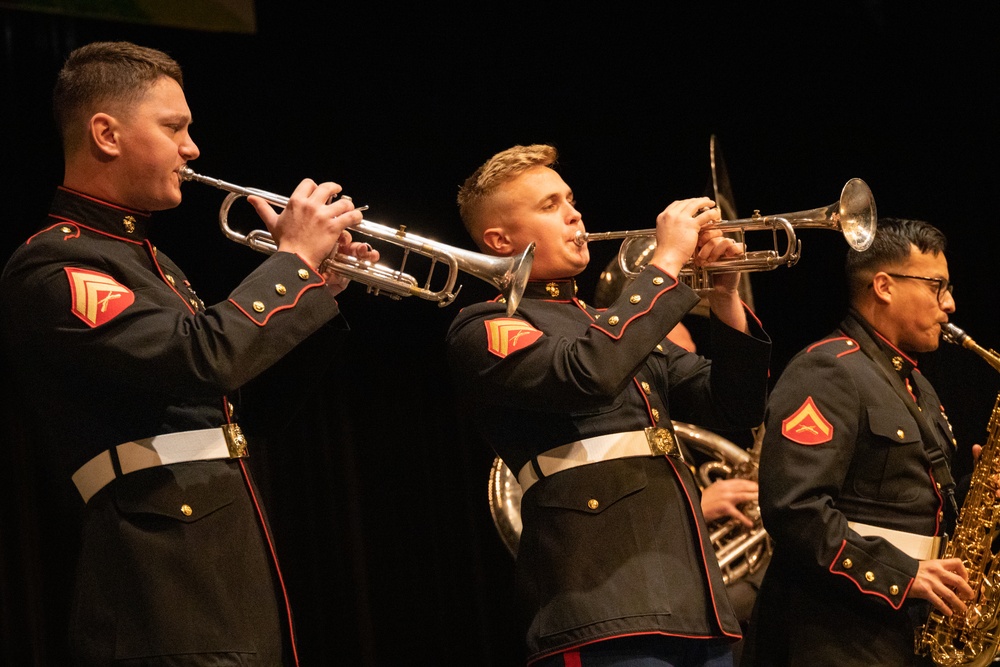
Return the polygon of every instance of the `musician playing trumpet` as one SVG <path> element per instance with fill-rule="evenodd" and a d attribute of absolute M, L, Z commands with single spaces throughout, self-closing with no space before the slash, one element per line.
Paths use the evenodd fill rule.
<path fill-rule="evenodd" d="M 516 474 L 521 487 L 523 529 L 516 559 L 516 586 L 523 614 L 527 661 L 535 665 L 732 665 L 731 642 L 740 638 L 740 627 L 730 606 L 699 503 L 699 487 L 681 458 L 670 420 L 674 418 L 721 430 L 743 431 L 759 424 L 763 416 L 770 344 L 758 321 L 742 306 L 737 289 L 739 274 L 720 274 L 710 296 L 714 356 L 711 361 L 667 341 L 667 335 L 700 298 L 675 277 L 691 258 L 704 262 L 741 254 L 742 248 L 711 228 L 720 215 L 709 198 L 673 201 L 657 218 L 657 250 L 640 276 L 606 309 L 598 310 L 578 299 L 574 278 L 589 266 L 589 248 L 574 241 L 585 226 L 571 189 L 553 167 L 558 153 L 549 145 L 514 146 L 493 156 L 465 181 L 458 198 L 462 220 L 481 251 L 509 257 L 536 243 L 531 278 L 518 311 L 510 318 L 497 300 L 466 307 L 453 322 L 446 339 L 455 382 L 486 442 Z"/>
<path fill-rule="evenodd" d="M 362 220 L 337 183 L 303 180 L 280 215 L 261 201 L 253 201 L 279 247 L 221 303 L 204 305 L 181 269 L 152 243 L 154 213 L 181 204 L 180 169 L 198 157 L 179 65 L 165 53 L 125 42 L 99 42 L 74 50 L 59 73 L 54 93 L 54 110 L 64 146 L 65 178 L 39 231 L 14 252 L 1 277 L 5 343 L 17 370 L 16 395 L 37 428 L 31 433 L 56 497 L 74 493 L 66 514 L 82 517 L 81 546 L 69 623 L 70 651 L 60 643 L 64 633 L 49 638 L 47 657 L 56 664 L 103 665 L 118 663 L 298 665 L 290 614 L 262 505 L 243 459 L 249 450 L 230 396 L 313 334 L 337 337 L 346 329 L 335 298 L 346 283 L 318 271 L 323 259 L 336 250 L 377 261 L 366 244 L 352 243 L 346 230 Z M 69 590 L 55 616 L 70 616 Z"/>
<path fill-rule="evenodd" d="M 918 356 L 938 348 L 942 325 L 955 310 L 942 232 L 924 221 L 881 218 L 872 246 L 863 252 L 849 250 L 846 267 L 851 309 L 838 329 L 798 354 L 782 373 L 769 400 L 767 425 L 759 469 L 759 500 L 765 528 L 774 540 L 775 550 L 760 591 L 744 658 L 753 666 L 855 667 L 931 664 L 915 654 L 915 630 L 927 617 L 930 605 L 945 615 L 964 611 L 973 594 L 966 569 L 959 558 L 940 559 L 942 538 L 955 510 L 949 465 L 957 444 L 939 398 L 918 367 Z"/>

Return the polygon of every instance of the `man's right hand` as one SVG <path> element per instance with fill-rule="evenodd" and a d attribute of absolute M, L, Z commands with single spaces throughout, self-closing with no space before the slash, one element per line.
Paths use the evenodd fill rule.
<path fill-rule="evenodd" d="M 316 184 L 312 179 L 305 179 L 296 187 L 283 211 L 279 214 L 263 199 L 253 196 L 248 198 L 274 238 L 278 251 L 296 253 L 312 266 L 318 268 L 337 246 L 341 234 L 344 230 L 361 222 L 363 214 L 356 210 L 350 198 L 344 197 L 330 200 L 342 190 L 339 184 L 331 182 Z"/>
<path fill-rule="evenodd" d="M 656 237 L 657 244 L 650 262 L 670 275 L 677 277 L 682 267 L 693 257 L 702 228 L 720 219 L 720 213 L 711 199 L 704 197 L 674 201 L 657 216 Z"/>
<path fill-rule="evenodd" d="M 928 600 L 935 609 L 946 616 L 951 616 L 954 612 L 964 613 L 967 609 L 965 603 L 974 599 L 974 593 L 968 582 L 968 573 L 960 558 L 921 560 L 918 565 L 918 570 L 908 596 Z"/>

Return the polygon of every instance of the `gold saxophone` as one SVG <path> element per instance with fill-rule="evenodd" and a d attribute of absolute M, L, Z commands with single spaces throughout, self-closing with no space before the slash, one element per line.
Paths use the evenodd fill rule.
<path fill-rule="evenodd" d="M 968 494 L 964 501 L 953 537 L 945 551 L 944 558 L 960 558 L 969 572 L 969 586 L 976 592 L 965 613 L 947 616 L 932 610 L 917 642 L 917 653 L 929 655 L 935 664 L 943 667 L 966 666 L 984 666 L 991 663 L 1000 645 L 1000 554 L 994 552 L 994 543 L 1000 532 L 1000 501 L 997 497 L 997 480 L 1000 475 L 1000 396 L 999 394 L 987 428 L 988 435 L 973 473 Z M 947 323 L 941 328 L 944 340 L 974 351 L 1000 373 L 1000 356 L 995 351 L 982 348 L 960 328 Z"/>

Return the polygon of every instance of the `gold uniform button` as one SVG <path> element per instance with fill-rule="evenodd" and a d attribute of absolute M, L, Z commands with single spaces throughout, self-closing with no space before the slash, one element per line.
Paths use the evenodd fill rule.
<path fill-rule="evenodd" d="M 865 574 L 865 579 L 869 582 L 874 582 L 875 578 L 875 574 L 871 571 L 867 571 Z"/>
<path fill-rule="evenodd" d="M 281 295 L 285 295 L 287 291 L 286 287 L 282 284 L 281 285 L 280 283 L 275 285 L 275 290 L 277 294 Z"/>
<path fill-rule="evenodd" d="M 616 325 L 619 321 L 619 317 L 615 315 L 614 315 L 609 318 L 608 319 L 608 323 L 613 326 Z"/>
<path fill-rule="evenodd" d="M 599 506 L 599 501 L 595 499 L 591 498 L 587 503 L 588 507 L 592 510 L 596 510 Z"/>
<path fill-rule="evenodd" d="M 310 276 L 310 273 L 305 269 L 299 269 L 297 273 L 298 277 L 303 280 L 307 280 Z"/>
<path fill-rule="evenodd" d="M 850 340 L 849 340 L 847 341 L 846 342 L 846 346 L 850 347 L 854 345 L 854 341 Z"/>
<path fill-rule="evenodd" d="M 905 434 L 903 430 L 899 429 L 896 433 L 898 438 L 901 440 L 904 438 Z"/>
<path fill-rule="evenodd" d="M 228 416 L 231 418 L 234 414 L 235 409 L 233 404 L 231 402 L 227 401 L 226 405 Z"/>
<path fill-rule="evenodd" d="M 844 569 L 851 569 L 853 566 L 853 562 L 848 558 L 843 561 L 842 565 L 843 565 Z"/>
<path fill-rule="evenodd" d="M 657 277 L 653 278 L 652 283 L 657 286 L 662 284 L 665 280 L 661 277 Z"/>
<path fill-rule="evenodd" d="M 72 232 L 71 228 L 67 226 L 62 226 L 60 229 L 61 232 L 67 234 Z"/>
<path fill-rule="evenodd" d="M 189 302 L 195 310 L 199 310 L 200 305 L 198 301 L 194 298 L 189 298 Z"/>
<path fill-rule="evenodd" d="M 173 276 L 169 274 L 166 274 L 165 277 L 166 281 L 172 286 L 176 284 Z"/>
<path fill-rule="evenodd" d="M 639 303 L 641 300 L 641 296 L 637 294 L 635 294 L 630 296 L 630 303 L 635 304 Z"/>
<path fill-rule="evenodd" d="M 651 387 L 648 382 L 642 381 L 641 383 L 641 387 L 644 393 L 648 395 L 651 394 Z"/>
<path fill-rule="evenodd" d="M 185 515 L 186 516 L 191 516 L 193 513 L 193 509 L 187 504 L 183 504 L 180 509 L 181 513 Z"/>
<path fill-rule="evenodd" d="M 892 596 L 895 596 L 899 594 L 899 589 L 897 585 L 894 585 L 890 586 L 889 591 Z"/>
<path fill-rule="evenodd" d="M 651 410 L 653 418 L 655 422 L 659 422 L 660 418 L 660 413 L 659 415 L 658 409 L 654 408 Z"/>
<path fill-rule="evenodd" d="M 656 348 L 658 351 L 663 352 L 663 348 L 662 344 L 658 344 L 657 343 Z"/>
<path fill-rule="evenodd" d="M 265 306 L 263 302 L 259 301 L 255 301 L 253 304 L 253 309 L 257 312 L 262 312 L 265 310 Z"/>

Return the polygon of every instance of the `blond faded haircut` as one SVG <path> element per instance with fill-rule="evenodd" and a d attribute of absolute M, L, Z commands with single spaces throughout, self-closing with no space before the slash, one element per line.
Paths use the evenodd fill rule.
<path fill-rule="evenodd" d="M 556 163 L 558 152 L 554 146 L 542 144 L 534 144 L 526 146 L 518 145 L 495 154 L 475 171 L 460 188 L 457 199 L 461 218 L 469 234 L 481 249 L 486 250 L 483 243 L 482 235 L 489 222 L 485 214 L 486 205 L 495 194 L 500 186 L 534 167 L 548 167 Z"/>
<path fill-rule="evenodd" d="M 181 67 L 169 56 L 161 51 L 127 42 L 95 42 L 73 50 L 58 75 L 53 93 L 53 112 L 65 149 L 78 145 L 85 135 L 87 122 L 97 112 L 117 114 L 138 104 L 151 86 L 164 76 L 174 80 L 183 88 Z"/>

